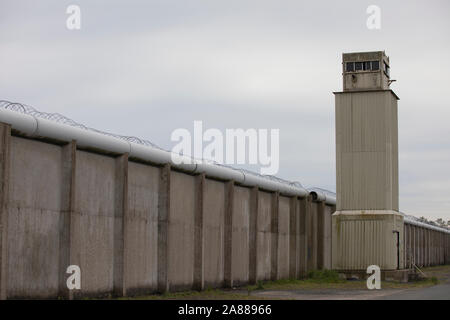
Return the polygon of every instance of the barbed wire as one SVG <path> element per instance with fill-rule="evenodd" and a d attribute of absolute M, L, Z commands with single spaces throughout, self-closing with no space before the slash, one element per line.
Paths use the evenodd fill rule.
<path fill-rule="evenodd" d="M 21 103 L 4 100 L 0 100 L 0 108 L 11 110 L 35 117 L 52 121 L 59 123 L 109 136 L 138 144 L 152 147 L 169 152 L 148 140 L 143 139 L 133 136 L 127 136 L 115 134 L 91 128 L 73 120 L 59 113 L 49 113 L 40 111 L 31 106 Z M 296 181 L 290 181 L 271 175 L 264 175 L 245 169 L 240 169 L 211 160 L 205 159 L 194 159 L 196 160 L 224 167 L 251 175 L 261 177 L 273 181 L 299 188 L 304 188 L 300 182 Z M 335 196 L 334 192 L 319 188 L 314 188 L 331 195 Z"/>
<path fill-rule="evenodd" d="M 448 226 L 442 225 L 439 224 L 434 221 L 421 218 L 420 218 L 410 215 L 403 213 L 405 217 L 406 217 L 414 221 L 419 222 L 432 226 L 445 229 L 450 231 L 450 229 Z"/>
<path fill-rule="evenodd" d="M 153 147 L 163 150 L 163 149 L 151 142 L 134 136 L 125 136 L 111 133 L 103 131 L 88 127 L 69 118 L 65 116 L 58 113 L 53 113 L 43 112 L 36 109 L 35 108 L 25 104 L 15 102 L 11 102 L 4 100 L 0 100 L 0 108 L 6 109 L 18 112 L 40 118 L 71 126 L 90 131 L 113 137 L 130 142 Z"/>

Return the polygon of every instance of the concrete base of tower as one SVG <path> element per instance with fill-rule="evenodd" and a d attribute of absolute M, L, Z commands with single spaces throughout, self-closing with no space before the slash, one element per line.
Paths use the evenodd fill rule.
<path fill-rule="evenodd" d="M 404 228 L 403 215 L 397 211 L 389 210 L 344 210 L 336 211 L 332 216 L 332 269 L 339 271 L 362 271 L 366 272 L 368 266 L 373 265 L 377 265 L 383 271 L 395 271 L 405 269 L 404 262 L 404 239 L 403 232 Z"/>

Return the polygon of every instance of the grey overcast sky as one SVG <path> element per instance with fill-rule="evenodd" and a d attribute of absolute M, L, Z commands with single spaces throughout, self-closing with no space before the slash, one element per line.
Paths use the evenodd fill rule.
<path fill-rule="evenodd" d="M 448 101 L 450 78 L 450 1 L 308 1 L 160 0 L 138 1 L 61 0 L 45 1 L 0 0 L 0 99 L 25 103 L 46 112 L 58 112 L 86 125 L 111 132 L 145 138 L 165 148 L 171 148 L 170 134 L 175 128 L 193 129 L 193 120 L 203 120 L 204 128 L 280 128 L 280 178 L 299 181 L 307 187 L 314 186 L 335 190 L 335 158 L 334 97 L 332 92 L 341 90 L 341 52 L 384 50 L 390 57 L 392 78 L 398 80 L 391 87 L 399 95 L 400 209 L 405 213 L 432 218 L 450 219 L 450 107 Z M 81 30 L 71 31 L 66 28 L 66 9 L 71 3 L 81 7 Z M 367 7 L 373 4 L 381 7 L 381 30 L 370 30 L 366 27 Z"/>

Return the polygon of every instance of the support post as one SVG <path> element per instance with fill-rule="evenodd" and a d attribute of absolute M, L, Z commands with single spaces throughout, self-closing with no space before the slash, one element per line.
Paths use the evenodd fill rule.
<path fill-rule="evenodd" d="M 251 191 L 250 200 L 249 225 L 249 284 L 255 284 L 257 279 L 257 229 L 259 205 L 259 187 L 253 187 Z"/>
<path fill-rule="evenodd" d="M 304 278 L 307 273 L 307 260 L 308 262 L 307 253 L 307 242 L 308 238 L 307 227 L 307 216 L 306 218 L 307 210 L 307 198 L 305 197 L 300 199 L 298 216 L 299 218 L 299 234 L 300 232 L 299 241 L 299 246 L 298 250 L 299 254 L 298 262 L 299 268 L 299 277 Z"/>
<path fill-rule="evenodd" d="M 289 224 L 289 277 L 294 280 L 297 276 L 297 237 L 298 231 L 297 226 L 298 228 L 297 219 L 297 197 L 290 197 Z"/>
<path fill-rule="evenodd" d="M 158 258 L 157 265 L 157 289 L 159 293 L 169 292 L 168 269 L 168 226 L 170 219 L 170 183 L 171 169 L 170 164 L 166 164 L 161 168 L 160 175 L 158 207 L 158 235 L 157 254 Z"/>
<path fill-rule="evenodd" d="M 278 279 L 278 234 L 279 200 L 279 192 L 275 192 L 272 197 L 271 220 L 271 246 L 270 250 L 271 254 L 271 280 L 273 281 Z"/>
<path fill-rule="evenodd" d="M 124 260 L 126 247 L 125 242 L 126 237 L 125 233 L 128 214 L 128 154 L 124 154 L 116 158 L 116 176 L 115 199 L 114 239 L 114 258 L 113 281 L 113 293 L 117 296 L 126 296 L 125 271 L 125 265 Z"/>
<path fill-rule="evenodd" d="M 7 273 L 8 265 L 7 257 L 8 257 L 7 251 L 8 227 L 8 217 L 7 206 L 9 191 L 10 156 L 11 132 L 11 126 L 4 123 L 0 123 L 0 300 L 6 300 L 7 298 L 8 277 Z"/>
<path fill-rule="evenodd" d="M 205 174 L 203 173 L 196 177 L 196 192 L 194 224 L 194 290 L 200 291 L 204 289 L 204 242 L 203 231 L 204 209 L 205 176 Z"/>
<path fill-rule="evenodd" d="M 325 252 L 324 251 L 325 231 L 324 227 L 325 227 L 324 221 L 325 217 L 324 218 L 325 210 L 325 201 L 322 201 L 318 203 L 317 221 L 317 269 L 322 270 L 324 267 L 325 258 L 324 256 Z"/>
<path fill-rule="evenodd" d="M 306 273 L 314 269 L 315 265 L 314 264 L 314 232 L 313 228 L 314 228 L 312 208 L 312 196 L 308 195 L 306 199 L 305 209 L 306 209 L 305 213 L 306 235 L 306 249 L 307 247 L 306 254 L 307 262 Z"/>
<path fill-rule="evenodd" d="M 232 260 L 232 240 L 233 218 L 234 194 L 234 181 L 228 181 L 226 184 L 225 201 L 224 224 L 224 287 L 230 288 L 233 287 Z"/>
<path fill-rule="evenodd" d="M 61 214 L 59 224 L 60 235 L 59 242 L 60 247 L 59 264 L 59 296 L 63 298 L 73 300 L 73 291 L 68 289 L 66 281 L 69 275 L 66 272 L 68 266 L 72 265 L 72 251 L 71 251 L 73 240 L 73 223 L 72 223 L 75 210 L 75 179 L 76 157 L 76 142 L 73 141 L 62 147 L 62 174 L 61 207 Z"/>

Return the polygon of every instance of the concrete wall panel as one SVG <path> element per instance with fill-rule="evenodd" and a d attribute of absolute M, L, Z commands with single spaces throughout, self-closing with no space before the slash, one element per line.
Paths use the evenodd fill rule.
<path fill-rule="evenodd" d="M 115 217 L 115 159 L 108 157 L 78 150 L 76 163 L 75 212 L 73 219 L 73 248 L 74 264 L 81 267 L 81 294 L 99 294 L 108 293 L 113 290 L 114 233 L 114 219 L 120 219 Z"/>
<path fill-rule="evenodd" d="M 289 278 L 289 232 L 290 198 L 281 196 L 279 198 L 279 207 L 278 230 L 278 279 L 285 279 Z"/>
<path fill-rule="evenodd" d="M 319 203 L 316 202 L 312 202 L 311 205 L 311 244 L 310 249 L 311 269 L 309 270 L 316 270 L 318 267 L 318 216 L 319 210 L 318 212 Z"/>
<path fill-rule="evenodd" d="M 204 275 L 205 287 L 221 287 L 224 279 L 224 230 L 225 188 L 224 183 L 208 179 L 206 179 L 205 182 L 204 207 L 203 229 L 204 245 Z"/>
<path fill-rule="evenodd" d="M 128 215 L 125 224 L 125 232 L 126 236 L 125 243 L 125 282 L 128 293 L 132 294 L 144 291 L 152 291 L 157 289 L 157 247 L 158 225 L 158 198 L 160 169 L 155 167 L 132 162 L 130 161 L 128 171 Z"/>
<path fill-rule="evenodd" d="M 40 142 L 15 137 L 11 138 L 9 201 L 7 208 L 8 214 L 8 263 L 8 297 L 55 297 L 58 292 L 59 258 L 59 224 L 61 204 L 62 160 L 61 147 Z"/>
<path fill-rule="evenodd" d="M 271 223 L 272 197 L 271 193 L 259 191 L 259 195 L 257 227 L 257 280 L 270 280 L 271 274 Z"/>
<path fill-rule="evenodd" d="M 237 186 L 236 185 L 235 190 L 233 208 L 232 254 L 232 273 L 234 284 L 243 284 L 248 281 L 249 271 L 249 224 L 250 202 L 250 189 Z"/>
<path fill-rule="evenodd" d="M 194 260 L 194 216 L 196 193 L 196 185 L 194 177 L 182 173 L 171 171 L 170 207 L 168 251 L 168 266 L 169 288 L 175 290 L 191 289 L 193 284 Z"/>
<path fill-rule="evenodd" d="M 298 276 L 300 278 L 306 276 L 307 266 L 307 231 L 306 206 L 307 200 L 304 198 L 297 200 L 297 205 L 298 217 L 297 221 L 298 227 L 297 226 L 298 233 L 297 240 L 298 256 L 297 254 Z"/>

